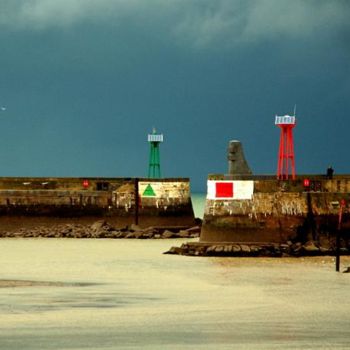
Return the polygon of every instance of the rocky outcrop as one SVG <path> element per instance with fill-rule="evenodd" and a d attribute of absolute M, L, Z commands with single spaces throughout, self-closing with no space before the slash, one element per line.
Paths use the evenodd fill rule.
<path fill-rule="evenodd" d="M 310 256 L 335 255 L 335 245 L 322 246 L 317 242 L 313 241 L 309 241 L 304 244 L 297 242 L 293 243 L 290 241 L 285 244 L 277 243 L 207 243 L 193 242 L 182 244 L 181 247 L 173 247 L 163 254 L 172 254 L 192 256 L 215 256 L 238 257 L 291 257 Z M 339 254 L 346 255 L 350 255 L 350 247 L 343 244 Z"/>
<path fill-rule="evenodd" d="M 16 231 L 6 231 L 0 232 L 0 238 L 30 238 L 42 237 L 49 238 L 108 238 L 117 239 L 121 238 L 134 239 L 155 239 L 178 238 L 194 238 L 199 236 L 200 230 L 200 226 L 190 227 L 155 227 L 141 228 L 134 224 L 129 227 L 117 228 L 104 220 L 99 220 L 91 225 L 75 224 L 61 224 L 50 226 L 40 226 L 33 228 L 22 228 Z"/>

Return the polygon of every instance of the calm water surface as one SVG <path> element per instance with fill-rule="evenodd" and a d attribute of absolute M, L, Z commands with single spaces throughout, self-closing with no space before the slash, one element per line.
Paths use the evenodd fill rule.
<path fill-rule="evenodd" d="M 205 203 L 206 195 L 205 193 L 193 193 L 191 197 L 194 210 L 195 217 L 202 218 L 203 218 L 204 214 Z"/>
<path fill-rule="evenodd" d="M 113 349 L 117 348 L 134 349 L 236 349 L 348 349 L 350 345 L 350 274 L 335 273 L 332 258 L 286 259 L 267 259 L 199 258 L 161 255 L 172 244 L 181 244 L 182 240 L 86 240 L 64 239 L 1 239 L 0 244 L 1 279 L 63 282 L 59 285 L 0 288 L 0 349 Z M 350 258 L 342 258 L 342 267 L 350 265 Z"/>

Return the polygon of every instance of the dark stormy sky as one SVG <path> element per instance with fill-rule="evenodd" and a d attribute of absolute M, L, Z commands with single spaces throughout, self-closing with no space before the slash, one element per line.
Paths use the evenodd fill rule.
<path fill-rule="evenodd" d="M 169 177 L 187 176 L 191 178 L 193 191 L 204 190 L 207 173 L 226 172 L 226 151 L 228 140 L 237 139 L 243 142 L 247 159 L 254 173 L 274 174 L 276 170 L 279 130 L 274 124 L 274 116 L 292 112 L 297 103 L 297 126 L 294 131 L 297 173 L 323 173 L 328 165 L 333 165 L 336 173 L 350 172 L 349 156 L 350 106 L 350 1 L 343 0 L 49 0 L 0 0 L 0 105 L 7 108 L 0 108 L 0 176 L 145 176 L 147 172 L 149 149 L 146 139 L 153 126 L 164 135 L 165 141 L 161 147 L 162 175 Z"/>

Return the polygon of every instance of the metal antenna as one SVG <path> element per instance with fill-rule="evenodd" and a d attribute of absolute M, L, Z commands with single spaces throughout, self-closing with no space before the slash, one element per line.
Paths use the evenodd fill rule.
<path fill-rule="evenodd" d="M 296 105 L 295 103 L 294 110 L 294 116 L 296 116 Z"/>

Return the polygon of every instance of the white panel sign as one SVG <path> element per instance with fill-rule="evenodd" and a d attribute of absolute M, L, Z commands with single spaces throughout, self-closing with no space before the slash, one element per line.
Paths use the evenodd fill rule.
<path fill-rule="evenodd" d="M 239 180 L 235 181 L 227 180 L 208 180 L 207 185 L 207 199 L 218 200 L 236 200 L 251 199 L 253 195 L 254 189 L 254 181 L 248 180 Z"/>
<path fill-rule="evenodd" d="M 149 181 L 151 182 L 140 181 L 138 185 L 139 187 L 139 193 L 141 197 L 158 198 L 189 198 L 189 183 L 179 182 L 155 182 Z"/>

